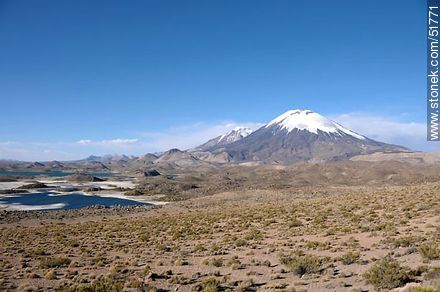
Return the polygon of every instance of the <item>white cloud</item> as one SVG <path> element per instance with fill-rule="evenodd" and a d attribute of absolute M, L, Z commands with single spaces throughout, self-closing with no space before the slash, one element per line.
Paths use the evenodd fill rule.
<path fill-rule="evenodd" d="M 92 143 L 92 141 L 87 139 L 82 139 L 84 140 L 80 140 L 76 143 L 83 145 L 86 145 Z"/>
<path fill-rule="evenodd" d="M 195 147 L 213 138 L 231 131 L 238 126 L 251 128 L 253 130 L 263 126 L 263 123 L 251 122 L 238 123 L 236 122 L 223 122 L 219 124 L 211 124 L 199 123 L 188 125 L 170 128 L 162 132 L 149 132 L 141 133 L 144 143 L 143 143 L 146 148 L 153 149 L 153 151 L 163 151 L 172 148 L 187 149 Z"/>
<path fill-rule="evenodd" d="M 117 138 L 119 139 L 108 140 L 104 140 L 100 142 L 103 144 L 108 145 L 127 145 L 134 144 L 138 142 L 138 139 L 121 139 Z"/>
<path fill-rule="evenodd" d="M 379 141 L 404 146 L 414 150 L 427 151 L 440 151 L 440 143 L 436 142 L 427 142 L 426 137 L 426 124 L 422 123 L 400 121 L 396 118 L 387 117 L 355 113 L 349 113 L 329 117 L 345 127 L 370 138 Z"/>
<path fill-rule="evenodd" d="M 122 146 L 131 145 L 136 143 L 140 140 L 136 139 L 122 139 L 118 138 L 118 139 L 109 140 L 93 141 L 88 139 L 84 139 L 77 141 L 77 144 L 84 145 L 103 146 L 112 146 L 110 145 L 117 146 Z"/>

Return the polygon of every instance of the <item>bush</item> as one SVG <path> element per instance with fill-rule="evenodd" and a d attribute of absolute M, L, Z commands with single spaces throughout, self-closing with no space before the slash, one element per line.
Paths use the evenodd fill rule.
<path fill-rule="evenodd" d="M 300 221 L 300 220 L 296 218 L 293 218 L 289 220 L 288 223 L 289 228 L 299 227 L 303 225 L 302 221 Z"/>
<path fill-rule="evenodd" d="M 416 243 L 421 241 L 422 240 L 418 237 L 414 236 L 405 236 L 393 240 L 393 245 L 396 247 L 410 247 L 415 245 Z"/>
<path fill-rule="evenodd" d="M 360 257 L 360 253 L 358 252 L 354 252 L 350 251 L 345 254 L 339 257 L 338 260 L 339 260 L 345 265 L 349 265 L 354 263 L 358 261 Z"/>
<path fill-rule="evenodd" d="M 286 256 L 284 255 L 280 257 L 280 262 L 296 274 L 300 276 L 307 274 L 315 273 L 320 272 L 323 260 L 321 258 L 311 255 L 306 255 L 300 252 L 297 252 Z"/>
<path fill-rule="evenodd" d="M 408 267 L 402 267 L 398 261 L 389 257 L 386 257 L 377 261 L 370 269 L 366 271 L 363 275 L 367 282 L 373 285 L 378 289 L 391 289 L 399 287 L 413 280 L 413 277 L 411 271 Z"/>
<path fill-rule="evenodd" d="M 50 255 L 50 253 L 41 248 L 39 248 L 33 251 L 33 253 L 34 255 L 39 256 L 45 256 Z"/>
<path fill-rule="evenodd" d="M 124 287 L 124 282 L 115 280 L 115 279 L 108 277 L 104 278 L 100 278 L 92 282 L 92 283 L 74 287 L 69 291 L 73 292 L 115 292 L 122 291 Z"/>
<path fill-rule="evenodd" d="M 438 290 L 431 288 L 420 287 L 416 287 L 412 289 L 411 292 L 437 292 Z"/>
<path fill-rule="evenodd" d="M 56 279 L 56 274 L 54 270 L 52 270 L 48 271 L 45 275 L 44 278 L 48 280 L 52 280 Z"/>
<path fill-rule="evenodd" d="M 255 229 L 256 228 L 252 229 L 251 229 L 249 233 L 246 235 L 244 239 L 247 240 L 260 240 L 264 238 L 264 235 L 261 230 Z"/>
<path fill-rule="evenodd" d="M 211 261 L 211 265 L 215 267 L 222 267 L 223 265 L 223 259 L 221 258 L 213 258 Z"/>
<path fill-rule="evenodd" d="M 440 250 L 437 244 L 435 243 L 426 243 L 422 245 L 418 249 L 422 257 L 426 258 L 430 260 L 439 259 L 440 257 Z"/>
<path fill-rule="evenodd" d="M 227 266 L 229 266 L 240 265 L 241 263 L 237 256 L 235 256 L 231 258 L 227 261 Z"/>
<path fill-rule="evenodd" d="M 69 258 L 63 257 L 50 257 L 46 258 L 42 258 L 40 261 L 40 266 L 43 268 L 54 268 L 62 266 L 66 266 L 70 264 L 71 260 Z"/>
<path fill-rule="evenodd" d="M 217 278 L 214 277 L 210 277 L 205 279 L 200 283 L 196 284 L 193 288 L 194 291 L 211 292 L 216 292 L 219 290 L 220 282 Z"/>
<path fill-rule="evenodd" d="M 247 245 L 248 244 L 246 240 L 244 239 L 238 239 L 234 242 L 237 248 L 238 247 L 242 247 Z"/>
<path fill-rule="evenodd" d="M 31 284 L 29 283 L 24 283 L 22 284 L 18 287 L 16 291 L 23 292 L 38 291 L 38 289 Z"/>
<path fill-rule="evenodd" d="M 193 252 L 201 252 L 206 251 L 206 249 L 202 244 L 198 244 L 194 247 Z"/>

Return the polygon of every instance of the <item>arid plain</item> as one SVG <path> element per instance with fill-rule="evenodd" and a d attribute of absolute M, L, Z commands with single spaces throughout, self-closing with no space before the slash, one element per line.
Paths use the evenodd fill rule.
<path fill-rule="evenodd" d="M 440 287 L 440 167 L 435 163 L 408 161 L 364 159 L 357 158 L 352 161 L 333 162 L 320 164 L 302 163 L 290 166 L 232 166 L 204 172 L 194 171 L 172 177 L 132 177 L 135 184 L 126 194 L 146 196 L 161 193 L 156 199 L 169 201 L 167 205 L 140 207 L 97 208 L 57 211 L 28 211 L 21 213 L 14 211 L 1 211 L 0 268 L 0 290 L 115 291 L 336 291 L 370 291 L 400 289 L 404 291 L 438 291 Z"/>

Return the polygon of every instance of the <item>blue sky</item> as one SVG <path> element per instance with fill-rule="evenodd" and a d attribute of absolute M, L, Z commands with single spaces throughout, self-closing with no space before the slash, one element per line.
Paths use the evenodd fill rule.
<path fill-rule="evenodd" d="M 175 147 L 191 147 L 234 126 L 243 124 L 257 127 L 289 109 L 307 108 L 331 117 L 361 133 L 387 142 L 398 143 L 421 150 L 440 151 L 440 144 L 425 143 L 425 107 L 426 83 L 425 2 L 416 0 L 394 1 L 352 1 L 260 0 L 190 1 L 167 0 L 145 1 L 11 1 L 0 0 L 0 97 L 1 101 L 0 158 L 34 160 L 79 158 L 91 154 L 119 153 L 138 154 Z M 372 120 L 377 129 L 371 129 Z"/>

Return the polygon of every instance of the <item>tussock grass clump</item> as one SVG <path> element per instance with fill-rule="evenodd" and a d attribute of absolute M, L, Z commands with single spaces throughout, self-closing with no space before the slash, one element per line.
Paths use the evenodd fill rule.
<path fill-rule="evenodd" d="M 308 249 L 317 250 L 317 249 L 322 250 L 326 249 L 328 245 L 327 244 L 327 243 L 316 241 L 307 241 L 306 246 Z"/>
<path fill-rule="evenodd" d="M 432 260 L 439 259 L 440 257 L 440 249 L 436 243 L 434 242 L 430 242 L 432 243 L 426 243 L 421 245 L 418 250 L 422 256 L 423 257 L 427 259 Z"/>
<path fill-rule="evenodd" d="M 396 247 L 408 247 L 415 246 L 416 243 L 421 241 L 421 239 L 420 237 L 412 236 L 402 236 L 404 237 L 400 237 L 393 240 L 393 245 Z"/>
<path fill-rule="evenodd" d="M 213 258 L 211 261 L 211 265 L 215 267 L 222 267 L 223 265 L 223 258 Z"/>
<path fill-rule="evenodd" d="M 41 268 L 54 268 L 58 267 L 65 266 L 69 265 L 71 261 L 69 258 L 65 257 L 46 257 L 48 258 L 43 258 L 40 260 L 40 264 Z"/>
<path fill-rule="evenodd" d="M 402 267 L 398 261 L 390 257 L 386 257 L 379 260 L 368 270 L 362 275 L 367 281 L 378 289 L 391 289 L 399 287 L 413 280 L 413 276 L 411 270 L 407 267 Z"/>
<path fill-rule="evenodd" d="M 317 273 L 321 271 L 324 259 L 316 256 L 305 254 L 299 251 L 288 255 L 280 255 L 280 262 L 284 265 L 290 270 L 296 274 L 300 276 L 307 274 Z"/>
<path fill-rule="evenodd" d="M 236 239 L 234 242 L 234 243 L 236 247 L 240 247 L 247 246 L 248 244 L 248 243 L 245 239 L 239 238 L 240 239 Z"/>
<path fill-rule="evenodd" d="M 303 225 L 302 221 L 297 218 L 292 218 L 286 223 L 288 223 L 288 227 L 291 228 L 299 227 L 303 226 Z"/>
<path fill-rule="evenodd" d="M 78 286 L 74 286 L 74 287 L 70 289 L 70 292 L 115 292 L 122 291 L 124 287 L 124 283 L 125 282 L 116 280 L 113 278 L 107 277 L 103 277 L 91 282 L 93 283 Z"/>
<path fill-rule="evenodd" d="M 24 283 L 20 285 L 17 289 L 17 291 L 21 292 L 38 291 L 38 289 L 36 287 L 29 283 Z"/>
<path fill-rule="evenodd" d="M 227 261 L 226 265 L 229 266 L 240 265 L 241 263 L 241 262 L 238 257 L 239 256 L 235 256 L 231 258 Z"/>
<path fill-rule="evenodd" d="M 56 274 L 54 270 L 50 270 L 45 274 L 44 278 L 48 280 L 52 280 L 56 279 Z"/>
<path fill-rule="evenodd" d="M 260 240 L 264 238 L 264 235 L 262 231 L 254 228 L 255 229 L 251 229 L 247 235 L 246 235 L 244 239 L 247 240 Z"/>
<path fill-rule="evenodd" d="M 360 253 L 358 252 L 354 252 L 350 251 L 344 254 L 337 258 L 345 265 L 349 265 L 352 264 L 356 262 L 360 259 Z"/>
<path fill-rule="evenodd" d="M 202 282 L 195 285 L 192 290 L 194 291 L 211 292 L 215 292 L 219 291 L 219 289 L 221 282 L 217 278 L 213 277 L 211 277 L 204 279 Z"/>
<path fill-rule="evenodd" d="M 41 248 L 38 248 L 36 249 L 32 252 L 34 254 L 32 255 L 39 256 L 46 256 L 51 254 L 47 251 Z"/>
<path fill-rule="evenodd" d="M 215 258 L 205 258 L 202 262 L 203 265 L 209 265 L 215 267 L 222 267 L 224 265 L 224 261 L 223 258 L 219 257 Z"/>
<path fill-rule="evenodd" d="M 439 290 L 432 288 L 420 287 L 416 287 L 412 289 L 411 292 L 436 292 Z"/>
<path fill-rule="evenodd" d="M 194 247 L 193 252 L 202 252 L 206 251 L 206 250 L 205 246 L 201 244 L 198 244 Z"/>

